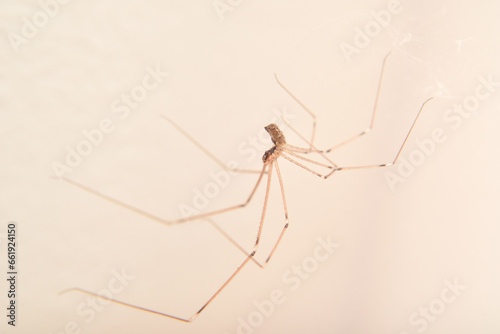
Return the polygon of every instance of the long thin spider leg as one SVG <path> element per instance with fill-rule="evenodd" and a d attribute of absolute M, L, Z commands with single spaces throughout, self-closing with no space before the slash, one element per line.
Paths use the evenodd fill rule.
<path fill-rule="evenodd" d="M 280 189 L 282 196 L 285 220 L 285 224 L 273 248 L 265 262 L 265 264 L 267 264 L 273 255 L 285 232 L 288 228 L 289 226 L 288 211 L 286 201 L 284 188 L 283 184 L 280 170 L 277 161 L 275 161 L 275 167 L 279 181 Z"/>
<path fill-rule="evenodd" d="M 215 293 L 200 309 L 200 310 L 191 317 L 190 321 L 194 320 L 215 298 L 229 283 L 235 276 L 257 252 L 262 230 L 264 220 L 267 209 L 267 205 L 269 196 L 269 192 L 271 184 L 273 163 L 272 162 L 268 165 L 264 165 L 263 171 L 269 165 L 268 172 L 268 177 L 265 198 L 261 217 L 260 221 L 257 235 L 255 243 L 253 247 L 253 251 L 249 254 L 245 260 L 238 268 L 230 277 Z"/>
<path fill-rule="evenodd" d="M 399 149 L 395 158 L 392 162 L 387 163 L 383 164 L 368 165 L 362 166 L 355 166 L 339 167 L 326 176 L 324 177 L 326 178 L 330 176 L 333 172 L 338 171 L 344 170 L 361 169 L 371 168 L 384 167 L 390 166 L 395 164 L 397 161 L 415 125 L 426 103 L 433 99 L 433 97 L 427 99 L 421 106 L 419 111 L 411 126 L 411 127 L 406 136 L 400 148 Z"/>
<path fill-rule="evenodd" d="M 199 142 L 186 131 L 172 120 L 164 115 L 160 116 L 167 121 L 173 126 L 190 141 L 199 149 L 206 155 L 215 162 L 221 167 L 227 171 L 241 173 L 260 173 L 260 171 L 256 170 L 240 169 L 236 168 L 232 168 L 228 166 L 218 158 L 214 155 Z"/>
<path fill-rule="evenodd" d="M 285 225 L 282 230 L 276 242 L 266 260 L 264 264 L 260 264 L 253 256 L 252 259 L 260 268 L 264 268 L 266 264 L 267 264 L 274 253 L 278 245 L 282 238 L 285 231 L 289 227 L 288 212 L 286 201 L 284 188 L 280 171 L 277 160 L 274 160 L 275 167 L 278 177 L 281 192 L 285 218 Z M 222 234 L 234 245 L 242 251 L 246 255 L 248 255 L 244 249 L 238 244 L 224 231 L 214 222 L 210 218 L 209 222 Z"/>
<path fill-rule="evenodd" d="M 337 166 L 333 161 L 324 154 L 327 151 L 320 150 L 318 149 L 301 134 L 282 116 L 281 117 L 281 118 L 286 125 L 293 131 L 306 143 L 311 147 L 308 149 L 303 148 L 286 144 L 284 146 L 287 150 L 296 151 L 302 153 L 317 153 L 326 160 L 330 163 L 335 166 Z"/>
<path fill-rule="evenodd" d="M 272 175 L 273 162 L 272 162 L 263 166 L 268 166 L 268 177 L 266 190 L 263 208 L 260 222 L 256 240 L 252 253 L 255 253 L 257 250 L 262 230 L 263 223 L 267 209 L 268 202 L 271 183 Z"/>
<path fill-rule="evenodd" d="M 289 128 L 298 136 L 305 142 L 309 144 L 311 148 L 307 149 L 298 147 L 287 144 L 285 146 L 296 150 L 300 150 L 304 153 L 310 153 L 314 152 L 321 153 L 326 153 L 326 151 L 318 150 L 318 149 L 314 147 L 313 143 L 309 141 L 297 130 L 281 115 L 280 117 L 284 122 L 287 126 Z"/>
<path fill-rule="evenodd" d="M 302 168 L 315 175 L 319 177 L 324 177 L 324 176 L 317 172 L 298 162 L 289 157 L 282 152 L 281 155 L 284 158 Z"/>
<path fill-rule="evenodd" d="M 105 300 L 119 304 L 136 309 L 167 317 L 171 318 L 185 322 L 191 322 L 191 320 L 174 316 L 157 311 L 142 307 L 138 306 L 128 303 L 111 298 L 104 295 L 100 295 L 91 291 L 86 290 L 81 288 L 71 288 L 62 291 L 57 295 L 62 295 L 69 292 L 79 292 L 99 298 Z"/>
<path fill-rule="evenodd" d="M 295 146 L 288 144 L 284 144 L 282 147 L 286 148 L 291 151 L 301 153 L 307 154 L 308 153 L 324 153 L 324 151 L 314 149 L 310 148 L 306 148 Z"/>
<path fill-rule="evenodd" d="M 295 129 L 291 125 L 284 117 L 281 117 L 285 124 L 291 129 L 304 141 L 310 146 L 310 149 L 306 149 L 294 146 L 287 144 L 284 145 L 284 148 L 287 153 L 292 153 L 289 151 L 303 151 L 300 153 L 317 153 L 327 161 L 333 166 L 335 167 L 329 175 L 325 176 L 325 178 L 329 176 L 334 173 L 337 169 L 338 165 L 336 164 L 329 158 L 322 152 L 324 151 L 319 150 L 310 142 Z M 307 160 L 307 159 L 303 157 L 299 157 L 302 159 Z M 298 165 L 305 168 L 300 164 Z M 309 161 L 313 162 L 312 160 L 308 160 Z M 295 163 L 297 162 L 291 161 Z M 313 173 L 317 175 L 317 173 Z"/>
<path fill-rule="evenodd" d="M 274 73 L 275 77 L 276 80 L 281 87 L 309 114 L 312 118 L 313 123 L 312 128 L 311 139 L 308 141 L 311 143 L 311 147 L 314 142 L 317 122 L 316 119 L 317 118 L 315 114 L 309 109 L 281 82 L 278 77 L 276 73 Z"/>
<path fill-rule="evenodd" d="M 391 53 L 391 50 L 384 58 L 381 69 L 379 79 L 376 96 L 373 108 L 370 124 L 368 128 L 346 140 L 326 150 L 326 153 L 330 152 L 347 144 L 361 137 L 369 132 L 373 129 L 377 110 L 378 108 L 379 98 L 383 80 L 385 70 L 386 62 L 388 58 Z"/>
<path fill-rule="evenodd" d="M 251 201 L 261 181 L 263 176 L 266 172 L 266 165 L 264 165 L 257 181 L 246 201 L 240 204 L 217 210 L 184 218 L 173 220 L 167 220 L 159 217 L 137 208 L 133 206 L 110 197 L 95 190 L 67 178 L 62 178 L 62 180 L 76 187 L 108 201 L 114 204 L 122 207 L 163 224 L 168 225 L 172 225 L 196 220 L 228 212 L 236 209 L 245 207 Z"/>
<path fill-rule="evenodd" d="M 284 149 L 284 153 L 285 152 L 295 157 L 308 162 L 311 163 L 330 169 L 334 169 L 338 167 L 337 165 L 329 165 L 318 162 L 311 159 L 306 158 L 299 155 L 287 149 Z"/>
<path fill-rule="evenodd" d="M 252 252 L 240 265 L 236 270 L 228 279 L 216 292 L 194 315 L 187 319 L 153 310 L 122 301 L 104 296 L 84 289 L 78 288 L 71 288 L 63 291 L 58 294 L 60 295 L 74 291 L 83 293 L 112 302 L 125 306 L 159 315 L 170 318 L 189 323 L 193 321 L 203 310 L 229 283 L 253 256 L 256 252 Z"/>
<path fill-rule="evenodd" d="M 208 222 L 221 234 L 232 244 L 236 247 L 244 254 L 247 256 L 250 254 L 247 252 L 229 235 L 217 224 L 211 219 L 207 219 Z M 264 268 L 264 265 L 260 264 L 255 258 L 256 257 L 252 257 L 252 261 L 261 268 Z"/>
<path fill-rule="evenodd" d="M 189 318 L 183 318 L 152 310 L 142 307 L 110 298 L 79 288 L 73 288 L 62 291 L 60 295 L 71 291 L 76 291 L 91 295 L 100 298 L 132 308 L 153 313 L 159 315 L 185 322 L 192 322 L 219 294 L 233 279 L 257 252 L 262 230 L 264 220 L 267 209 L 267 205 L 269 196 L 269 192 L 271 184 L 272 171 L 273 163 L 263 166 L 263 172 L 268 166 L 268 177 L 265 198 L 257 235 L 252 251 L 225 282 L 204 304 L 196 313 Z M 262 171 L 261 176 L 264 174 Z"/>
<path fill-rule="evenodd" d="M 375 101 L 369 127 L 363 131 L 340 143 L 322 152 L 328 153 L 357 139 L 361 137 L 372 130 L 374 125 L 376 112 L 378 107 L 379 98 L 382 85 L 383 78 L 385 70 L 386 61 L 391 53 L 390 50 L 384 58 L 381 69 Z M 311 148 L 313 148 L 313 143 L 316 130 L 316 115 L 301 102 L 278 78 L 275 73 L 275 77 L 279 85 L 307 112 L 308 112 L 313 119 L 313 126 L 312 137 L 310 141 L 311 145 Z M 308 142 L 301 134 L 289 125 L 288 125 L 291 129 L 305 141 Z"/>

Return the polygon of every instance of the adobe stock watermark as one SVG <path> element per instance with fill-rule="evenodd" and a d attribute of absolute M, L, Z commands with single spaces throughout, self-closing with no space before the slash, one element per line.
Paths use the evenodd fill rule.
<path fill-rule="evenodd" d="M 412 151 L 408 154 L 403 154 L 408 157 L 400 156 L 398 163 L 393 167 L 397 172 L 390 170 L 386 171 L 384 175 L 388 186 L 393 193 L 398 184 L 402 183 L 414 173 L 418 167 L 422 165 L 428 158 L 434 154 L 438 145 L 444 143 L 448 137 L 443 128 L 437 127 L 430 132 L 430 137 L 415 141 L 417 148 Z M 495 81 L 491 74 L 486 77 L 482 76 L 478 77 L 478 83 L 475 88 L 473 93 L 465 97 L 461 103 L 455 104 L 450 108 L 444 111 L 443 116 L 443 121 L 455 131 L 463 124 L 464 119 L 468 119 L 471 115 L 479 109 L 481 103 L 492 96 L 500 85 L 500 81 Z"/>
<path fill-rule="evenodd" d="M 200 187 L 193 188 L 193 196 L 191 204 L 180 203 L 179 210 L 182 218 L 188 218 L 200 214 L 209 205 L 210 201 L 217 197 L 230 183 L 232 178 L 240 173 L 235 171 L 241 167 L 239 162 L 235 160 L 231 160 L 226 163 L 227 169 L 221 169 L 216 172 L 210 171 L 208 176 L 212 179 Z M 264 151 L 270 147 L 272 143 L 268 134 L 263 127 L 256 135 L 249 136 L 242 142 L 238 145 L 237 152 L 241 155 L 245 156 L 245 160 L 249 162 L 255 161 L 256 158 L 260 158 Z M 288 112 L 284 105 L 281 112 L 277 107 L 273 109 L 274 116 L 270 119 L 269 123 L 275 123 L 279 126 L 283 124 L 281 118 L 282 116 L 289 124 L 296 116 Z"/>
<path fill-rule="evenodd" d="M 408 321 L 413 330 L 411 331 L 400 331 L 399 334 L 410 334 L 415 332 L 420 333 L 424 332 L 428 328 L 431 323 L 435 322 L 442 313 L 448 308 L 450 304 L 454 303 L 457 299 L 467 287 L 459 283 L 457 277 L 452 282 L 448 280 L 444 280 L 444 287 L 441 291 L 439 296 L 431 300 L 424 306 L 419 307 L 418 310 L 410 314 Z"/>
<path fill-rule="evenodd" d="M 307 280 L 317 271 L 321 264 L 328 260 L 340 244 L 333 242 L 330 234 L 325 238 L 317 237 L 317 243 L 311 255 L 303 259 L 301 263 L 297 265 L 293 265 L 282 274 L 281 280 L 285 287 L 275 289 L 271 291 L 268 298 L 261 300 L 255 300 L 253 303 L 255 310 L 251 312 L 244 317 L 241 316 L 237 318 L 238 325 L 235 334 L 250 334 L 254 333 L 256 329 L 262 326 L 266 319 L 273 315 L 276 310 L 277 306 L 284 304 L 287 299 L 287 294 L 298 290 L 303 283 Z M 227 331 L 225 334 L 229 334 Z"/>
<path fill-rule="evenodd" d="M 7 36 L 11 46 L 15 52 L 19 52 L 21 47 L 29 43 L 29 41 L 36 37 L 39 33 L 50 21 L 53 18 L 60 12 L 61 7 L 69 3 L 72 0 L 38 0 L 39 9 L 32 14 L 31 18 L 23 17 L 21 26 L 18 33 L 14 32 L 9 32 Z"/>
<path fill-rule="evenodd" d="M 241 5 L 244 1 L 245 0 L 216 0 L 212 3 L 216 13 L 222 22 L 224 19 L 226 14 L 230 12 L 232 12 Z"/>
<path fill-rule="evenodd" d="M 344 41 L 340 43 L 339 47 L 347 62 L 350 63 L 354 55 L 360 54 L 362 50 L 369 46 L 373 40 L 379 36 L 383 29 L 387 28 L 391 22 L 394 15 L 398 15 L 404 10 L 400 0 L 389 0 L 386 5 L 386 9 L 382 9 L 378 11 L 373 10 L 369 12 L 372 20 L 368 21 L 363 27 L 357 26 L 354 30 L 354 34 L 352 44 Z"/>
<path fill-rule="evenodd" d="M 75 312 L 79 319 L 68 321 L 64 326 L 64 328 L 56 332 L 50 332 L 50 334 L 77 334 L 82 333 L 82 323 L 88 324 L 93 321 L 98 313 L 102 312 L 111 301 L 104 299 L 105 298 L 113 299 L 124 290 L 135 277 L 130 275 L 125 272 L 125 269 L 122 268 L 120 272 L 116 270 L 111 271 L 112 278 L 108 282 L 105 288 L 100 289 L 97 293 L 98 295 L 104 297 L 99 298 L 92 296 L 87 296 L 85 302 L 81 302 L 77 307 Z"/>
<path fill-rule="evenodd" d="M 103 117 L 94 128 L 81 130 L 82 138 L 73 146 L 67 145 L 64 162 L 53 161 L 51 165 L 55 175 L 60 178 L 65 174 L 72 171 L 82 163 L 84 159 L 90 155 L 97 146 L 101 145 L 106 135 L 111 134 L 116 128 L 116 123 L 111 117 Z M 141 82 L 132 87 L 127 93 L 123 93 L 112 101 L 110 107 L 111 111 L 116 114 L 120 120 L 125 120 L 130 115 L 131 111 L 137 109 L 141 103 L 148 97 L 150 93 L 159 87 L 164 81 L 168 74 L 160 69 L 160 64 L 156 64 L 154 68 L 150 65 L 145 68 L 146 73 L 142 78 Z"/>

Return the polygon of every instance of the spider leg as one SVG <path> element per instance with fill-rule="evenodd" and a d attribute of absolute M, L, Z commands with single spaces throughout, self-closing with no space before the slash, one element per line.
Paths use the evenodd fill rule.
<path fill-rule="evenodd" d="M 328 153 L 345 145 L 352 142 L 357 139 L 363 136 L 372 130 L 374 125 L 376 114 L 378 107 L 380 93 L 381 89 L 387 60 L 391 52 L 388 52 L 384 58 L 381 69 L 379 79 L 376 95 L 371 118 L 370 124 L 366 129 L 342 142 L 333 146 L 328 149 L 320 152 Z M 296 96 L 279 80 L 277 75 L 275 73 L 275 77 L 278 83 L 288 94 L 292 98 L 311 116 L 313 124 L 312 125 L 312 131 L 311 138 L 312 139 L 308 140 L 296 130 L 288 124 L 287 125 L 300 137 L 306 142 L 310 143 L 310 147 L 311 151 L 315 151 L 313 146 L 315 137 L 317 120 L 317 116 L 308 108 L 304 104 L 300 99 Z"/>
<path fill-rule="evenodd" d="M 382 164 L 366 165 L 360 166 L 344 166 L 338 167 L 325 177 L 326 178 L 328 177 L 336 171 L 348 170 L 359 169 L 376 168 L 381 167 L 386 167 L 394 165 L 397 161 L 416 123 L 424 107 L 427 103 L 428 102 L 434 98 L 432 97 L 428 99 L 421 105 L 421 106 L 419 111 L 410 128 L 403 142 L 396 155 L 396 156 L 392 162 L 390 162 Z"/>
<path fill-rule="evenodd" d="M 243 169 L 235 168 L 228 166 L 218 158 L 206 148 L 198 141 L 186 131 L 171 119 L 163 115 L 160 116 L 167 121 L 191 142 L 206 155 L 226 171 L 231 172 L 239 173 L 256 174 L 260 173 L 260 170 L 255 170 Z"/>
<path fill-rule="evenodd" d="M 247 255 L 245 259 L 224 283 L 202 306 L 195 314 L 188 318 L 184 318 L 153 310 L 115 299 L 100 295 L 94 292 L 79 288 L 72 288 L 62 291 L 59 295 L 69 292 L 80 292 L 86 294 L 125 306 L 163 316 L 184 322 L 192 322 L 219 294 L 234 278 L 257 252 L 267 208 L 272 173 L 268 172 L 267 177 L 268 175 L 265 199 L 256 239 L 251 253 Z M 267 165 L 265 164 L 261 172 L 258 180 L 248 199 L 245 203 L 225 209 L 212 212 L 211 215 L 223 213 L 246 205 L 252 198 L 267 168 L 270 172 L 273 167 L 273 162 Z M 140 214 L 143 214 L 143 212 L 134 208 L 105 196 L 88 188 L 84 188 L 72 181 L 69 182 L 100 197 L 111 201 L 126 208 L 130 209 Z M 193 216 L 184 221 L 199 219 L 207 216 L 208 214 Z M 146 216 L 153 219 L 158 220 L 158 218 L 147 214 Z M 162 219 L 160 222 L 164 222 Z"/>

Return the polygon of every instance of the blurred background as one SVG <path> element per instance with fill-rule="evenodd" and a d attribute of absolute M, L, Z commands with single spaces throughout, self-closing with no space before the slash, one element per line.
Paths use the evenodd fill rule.
<path fill-rule="evenodd" d="M 0 157 L 0 264 L 7 276 L 7 224 L 17 221 L 17 326 L 9 326 L 4 315 L 1 323 L 2 333 L 106 333 L 114 329 L 124 333 L 351 333 L 498 333 L 500 316 L 499 192 L 498 162 L 500 77 L 497 4 L 491 1 L 410 0 L 308 1 L 209 0 L 201 1 L 104 1 L 20 0 L 0 3 L 1 44 L 0 53 Z M 273 122 L 279 125 L 291 145 L 308 146 L 278 118 L 282 114 L 303 136 L 310 137 L 313 122 L 309 114 L 277 84 L 274 74 L 317 118 L 315 146 L 326 150 L 369 127 L 384 57 L 388 54 L 373 132 L 327 155 L 339 166 L 352 166 L 392 162 L 423 102 L 431 96 L 395 167 L 337 172 L 326 181 L 285 160 L 279 161 L 291 224 L 269 264 L 263 270 L 250 261 L 192 324 L 99 300 L 78 292 L 59 293 L 74 286 L 185 319 L 196 313 L 247 257 L 205 220 L 170 227 L 62 181 L 61 176 L 147 213 L 167 220 L 245 202 L 259 174 L 229 174 L 163 117 L 169 118 L 225 164 L 253 170 L 262 169 L 262 154 L 273 145 L 263 127 Z M 252 248 L 264 202 L 265 178 L 249 206 L 212 219 L 248 253 Z M 285 223 L 277 174 L 273 175 L 258 261 L 264 261 Z M 9 304 L 7 280 L 0 280 L 2 310 Z M 326 162 L 321 156 L 311 155 L 316 161 Z"/>

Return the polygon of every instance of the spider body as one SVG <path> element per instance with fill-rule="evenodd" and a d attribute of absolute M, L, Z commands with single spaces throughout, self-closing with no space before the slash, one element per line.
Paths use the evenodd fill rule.
<path fill-rule="evenodd" d="M 286 145 L 285 137 L 281 131 L 276 124 L 272 123 L 264 127 L 271 137 L 274 146 L 270 149 L 265 152 L 262 158 L 263 162 L 267 165 L 276 160 L 281 154 L 282 150 L 282 146 Z"/>

